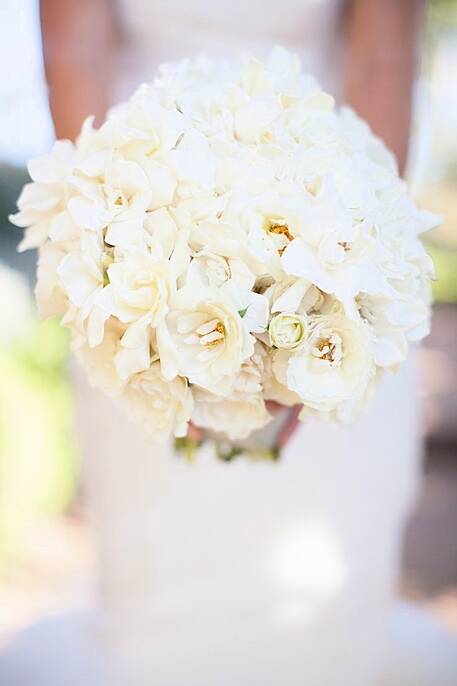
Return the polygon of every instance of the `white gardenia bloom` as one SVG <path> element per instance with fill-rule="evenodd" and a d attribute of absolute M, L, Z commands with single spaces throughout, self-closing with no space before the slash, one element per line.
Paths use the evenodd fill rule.
<path fill-rule="evenodd" d="M 141 86 L 127 101 L 112 108 L 98 130 L 89 116 L 75 144 L 59 140 L 50 153 L 28 164 L 32 182 L 25 186 L 11 221 L 26 230 L 20 249 L 39 247 L 37 299 L 41 316 L 59 315 L 70 331 L 72 346 L 94 384 L 117 398 L 155 436 L 184 435 L 190 416 L 203 427 L 240 439 L 270 420 L 265 403 L 271 399 L 288 406 L 304 403 L 302 419 L 311 414 L 347 422 L 368 398 L 384 369 L 396 369 L 408 354 L 409 344 L 427 335 L 430 323 L 429 283 L 434 269 L 419 236 L 440 220 L 416 207 L 405 182 L 399 178 L 395 158 L 352 110 L 337 110 L 332 96 L 322 91 L 313 77 L 301 72 L 299 57 L 277 47 L 264 62 L 250 56 L 219 62 L 203 57 L 162 66 L 153 84 Z"/>
<path fill-rule="evenodd" d="M 196 425 L 208 428 L 218 433 L 226 433 L 231 440 L 245 439 L 252 431 L 261 429 L 272 420 L 272 415 L 267 410 L 263 393 L 263 387 L 271 375 L 271 365 L 267 352 L 261 343 L 257 342 L 253 354 L 242 366 L 239 373 L 234 378 L 230 395 L 223 397 L 202 389 L 195 389 L 194 396 L 196 401 L 192 420 Z"/>
<path fill-rule="evenodd" d="M 175 292 L 175 276 L 169 261 L 161 259 L 157 260 L 150 254 L 139 252 L 132 252 L 119 261 L 115 260 L 107 267 L 106 274 L 107 284 L 98 298 L 98 303 L 111 316 L 115 316 L 122 322 L 130 324 L 147 316 L 149 325 L 155 327 L 163 320 L 169 309 L 169 303 Z"/>
<path fill-rule="evenodd" d="M 346 402 L 362 400 L 375 371 L 375 367 L 371 352 L 369 330 L 363 323 L 351 321 L 340 313 L 332 315 L 316 315 L 309 318 L 309 333 L 307 339 L 298 352 L 290 355 L 286 361 L 285 371 L 287 386 L 298 394 L 305 405 L 321 412 L 332 412 Z M 284 360 L 278 360 L 274 367 L 276 373 L 280 364 L 284 364 Z M 280 376 L 284 373 L 281 369 Z"/>
<path fill-rule="evenodd" d="M 149 368 L 151 358 L 150 345 L 152 329 L 156 328 L 162 324 L 167 314 L 176 289 L 176 278 L 170 261 L 161 259 L 157 260 L 149 254 L 135 251 L 127 255 L 120 261 L 114 261 L 106 270 L 107 285 L 97 294 L 96 305 L 104 312 L 106 317 L 114 317 L 127 326 L 121 341 L 121 349 L 116 356 L 115 364 L 121 378 L 126 379 L 133 374 Z"/>
<path fill-rule="evenodd" d="M 224 297 L 231 301 L 233 306 L 243 319 L 245 327 L 252 333 L 264 333 L 268 327 L 269 305 L 267 298 L 260 294 L 253 291 L 256 280 L 255 276 L 241 259 L 225 258 L 208 251 L 200 251 L 194 255 L 187 271 L 186 282 L 187 287 L 196 289 L 207 288 L 219 288 Z"/>
<path fill-rule="evenodd" d="M 261 429 L 269 423 L 272 419 L 266 408 L 264 399 L 261 393 L 244 395 L 240 394 L 226 397 L 217 396 L 200 388 L 195 394 L 196 403 L 192 419 L 196 426 L 203 427 L 215 432 L 225 434 L 231 440 L 240 440 L 248 437 L 254 431 Z"/>
<path fill-rule="evenodd" d="M 252 264 L 253 271 L 259 275 L 270 273 L 276 278 L 281 278 L 284 270 L 281 257 L 291 243 L 300 233 L 305 206 L 303 189 L 289 183 L 280 183 L 271 179 L 270 183 L 264 191 L 258 195 L 252 192 L 251 183 L 247 183 L 233 192 L 221 216 L 221 221 L 232 227 L 231 232 L 233 236 L 235 227 L 240 241 Z"/>
<path fill-rule="evenodd" d="M 191 383 L 220 394 L 225 394 L 232 383 L 232 377 L 240 371 L 242 363 L 253 354 L 254 340 L 243 323 L 243 319 L 229 300 L 224 300 L 220 291 L 208 289 L 197 292 L 188 286 L 179 291 L 173 301 L 170 313 L 166 321 L 168 329 L 166 336 L 158 335 L 158 346 L 165 376 L 172 379 L 178 373 L 188 378 Z"/>
<path fill-rule="evenodd" d="M 163 443 L 169 438 L 170 434 L 178 437 L 186 435 L 188 422 L 191 416 L 193 408 L 193 400 L 192 393 L 186 380 L 181 377 L 176 377 L 171 381 L 165 380 L 162 375 L 159 362 L 154 362 L 149 369 L 133 376 L 123 391 L 121 403 L 135 421 L 142 424 L 147 433 L 157 441 Z"/>
<path fill-rule="evenodd" d="M 64 180 L 72 173 L 76 160 L 74 147 L 70 141 L 57 141 L 50 153 L 29 161 L 28 170 L 33 182 L 25 185 L 17 202 L 19 212 L 9 217 L 10 221 L 20 227 L 27 227 L 24 238 L 18 247 L 20 251 L 38 247 L 44 244 L 48 237 L 52 221 L 64 208 L 65 196 Z"/>
<path fill-rule="evenodd" d="M 68 303 L 67 297 L 63 290 L 59 280 L 58 272 L 58 268 L 66 254 L 59 245 L 59 244 L 48 242 L 41 247 L 38 257 L 37 272 L 37 281 L 35 289 L 35 294 L 39 316 L 42 318 L 64 315 L 67 309 Z"/>
<path fill-rule="evenodd" d="M 115 365 L 115 361 L 116 355 L 120 349 L 120 342 L 125 328 L 118 322 L 113 319 L 106 323 L 104 337 L 101 343 L 94 347 L 90 347 L 85 341 L 81 342 L 76 336 L 70 323 L 70 329 L 73 335 L 73 340 L 72 349 L 78 360 L 87 372 L 90 380 L 93 385 L 101 389 L 108 395 L 112 397 L 117 397 L 121 395 L 126 383 L 119 377 Z"/>
<path fill-rule="evenodd" d="M 251 291 L 255 283 L 255 276 L 241 259 L 226 258 L 206 250 L 202 250 L 195 253 L 187 271 L 187 284 L 199 287 L 208 287 L 217 288 L 226 285 L 229 281 L 233 280 L 240 289 Z"/>
<path fill-rule="evenodd" d="M 106 277 L 106 266 L 112 262 L 113 258 L 106 250 L 102 240 L 94 233 L 90 231 L 81 232 L 78 247 L 65 255 L 58 266 L 57 271 L 60 287 L 74 308 L 74 313 L 71 319 L 76 320 L 78 328 L 85 331 L 89 345 L 93 347 L 101 343 L 104 333 L 104 324 L 109 315 L 97 302 L 98 298 L 102 292 Z M 43 283 L 44 276 L 40 275 L 39 285 Z"/>
<path fill-rule="evenodd" d="M 372 346 L 374 361 L 380 368 L 394 367 L 405 360 L 408 348 L 408 340 L 420 339 L 429 333 L 430 325 L 430 309 L 428 303 L 420 300 L 406 297 L 402 300 L 392 300 L 382 296 L 372 296 L 362 293 L 356 298 L 356 304 L 360 316 L 373 331 Z"/>

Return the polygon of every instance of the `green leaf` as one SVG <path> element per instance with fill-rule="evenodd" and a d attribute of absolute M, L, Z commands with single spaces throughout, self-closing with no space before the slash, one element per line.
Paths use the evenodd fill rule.
<path fill-rule="evenodd" d="M 199 449 L 202 445 L 204 441 L 197 441 L 187 436 L 183 437 L 176 437 L 174 446 L 176 453 L 183 456 L 188 462 L 193 462 Z"/>

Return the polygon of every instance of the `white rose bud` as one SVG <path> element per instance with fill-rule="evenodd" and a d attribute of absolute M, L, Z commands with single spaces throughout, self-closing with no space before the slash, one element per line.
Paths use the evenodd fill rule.
<path fill-rule="evenodd" d="M 305 316 L 297 314 L 279 313 L 272 318 L 269 327 L 269 333 L 271 345 L 279 349 L 294 350 L 300 346 L 306 338 L 307 332 L 307 321 Z"/>

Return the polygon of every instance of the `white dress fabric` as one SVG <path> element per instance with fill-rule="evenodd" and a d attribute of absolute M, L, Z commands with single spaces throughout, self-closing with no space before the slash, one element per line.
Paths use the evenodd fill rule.
<path fill-rule="evenodd" d="M 404 686 L 411 683 L 400 658 L 392 665 L 388 631 L 391 593 L 396 579 L 402 530 L 416 485 L 420 466 L 414 365 L 411 360 L 397 376 L 387 375 L 368 412 L 353 426 L 336 429 L 314 421 L 300 427 L 278 463 L 218 462 L 206 448 L 192 465 L 173 454 L 173 450 L 148 443 L 106 398 L 87 387 L 80 371 L 76 375 L 78 406 L 90 504 L 96 527 L 100 560 L 100 581 L 105 617 L 104 634 L 111 652 L 109 686 L 273 686 L 376 686 Z M 301 53 L 304 64 L 328 87 L 337 87 L 341 50 L 338 28 L 342 4 L 330 1 L 274 0 L 125 0 L 117 4 L 123 39 L 115 98 L 128 96 L 140 81 L 152 80 L 157 64 L 205 52 L 225 56 L 247 50 L 263 54 L 276 42 Z M 457 654 L 450 649 L 436 667 L 414 671 L 414 686 L 451 686 L 457 673 Z M 420 666 L 421 647 L 408 653 Z"/>

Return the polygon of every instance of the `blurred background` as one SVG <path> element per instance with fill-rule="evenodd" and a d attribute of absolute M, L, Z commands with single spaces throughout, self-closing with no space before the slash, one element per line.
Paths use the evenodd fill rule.
<path fill-rule="evenodd" d="M 16 254 L 20 231 L 8 224 L 7 215 L 13 211 L 21 187 L 27 179 L 26 160 L 49 149 L 53 139 L 42 62 L 37 0 L 2 0 L 0 7 L 0 650 L 16 633 L 39 618 L 68 609 L 79 609 L 90 605 L 93 574 L 92 534 L 80 508 L 78 448 L 73 423 L 72 397 L 67 375 L 68 340 L 56 321 L 38 322 L 32 300 L 35 262 L 34 253 Z M 457 631 L 457 367 L 457 87 L 457 1 L 433 0 L 428 6 L 421 72 L 416 94 L 416 132 L 409 176 L 419 204 L 444 216 L 444 225 L 426 238 L 439 276 L 433 288 L 436 302 L 432 333 L 420 352 L 423 431 L 426 438 L 425 477 L 407 533 L 403 554 L 403 571 L 398 593 L 428 606 L 440 622 Z"/>

